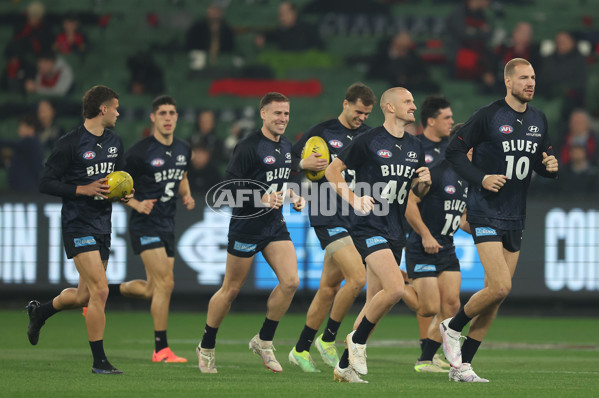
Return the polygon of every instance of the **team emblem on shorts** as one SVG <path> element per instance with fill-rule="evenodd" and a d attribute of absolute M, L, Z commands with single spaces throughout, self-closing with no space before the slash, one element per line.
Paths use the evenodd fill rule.
<path fill-rule="evenodd" d="M 331 147 L 335 148 L 339 148 L 343 147 L 343 143 L 341 141 L 334 139 L 333 139 L 328 142 L 331 146 Z"/>
<path fill-rule="evenodd" d="M 83 154 L 83 158 L 87 160 L 91 160 L 95 158 L 96 157 L 96 153 L 92 151 L 88 151 Z"/>
<path fill-rule="evenodd" d="M 449 194 L 454 194 L 456 193 L 456 189 L 453 185 L 449 185 L 444 187 L 444 191 Z"/>
<path fill-rule="evenodd" d="M 433 155 L 427 154 L 425 156 L 425 161 L 427 164 L 432 162 L 434 159 Z"/>
<path fill-rule="evenodd" d="M 511 125 L 502 125 L 499 129 L 501 133 L 505 134 L 509 134 L 513 132 L 514 129 L 513 128 Z"/>
<path fill-rule="evenodd" d="M 165 161 L 163 159 L 159 158 L 155 158 L 150 162 L 153 167 L 159 167 L 163 165 L 164 165 Z"/>
<path fill-rule="evenodd" d="M 276 162 L 276 158 L 273 156 L 268 156 L 263 159 L 264 163 L 269 164 L 274 164 Z"/>
<path fill-rule="evenodd" d="M 377 154 L 378 156 L 384 158 L 390 158 L 392 157 L 392 153 L 390 150 L 382 149 L 377 152 Z"/>

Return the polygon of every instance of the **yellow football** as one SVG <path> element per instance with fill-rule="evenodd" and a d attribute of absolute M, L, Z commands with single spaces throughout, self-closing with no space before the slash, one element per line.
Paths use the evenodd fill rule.
<path fill-rule="evenodd" d="M 326 159 L 329 163 L 329 150 L 327 144 L 324 139 L 319 136 L 313 136 L 307 140 L 302 151 L 301 158 L 303 159 L 307 158 L 310 154 L 315 153 L 319 153 L 323 159 Z M 308 170 L 303 170 L 307 178 L 312 181 L 317 181 L 323 178 L 325 174 L 325 170 L 317 172 Z"/>
<path fill-rule="evenodd" d="M 110 186 L 110 193 L 107 194 L 108 200 L 115 201 L 119 200 L 132 192 L 133 186 L 133 180 L 130 174 L 124 171 L 114 171 L 106 176 L 108 179 L 106 184 Z"/>

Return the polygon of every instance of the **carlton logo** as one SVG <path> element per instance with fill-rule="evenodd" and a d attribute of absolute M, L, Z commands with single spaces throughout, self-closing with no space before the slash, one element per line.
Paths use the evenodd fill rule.
<path fill-rule="evenodd" d="M 276 158 L 273 156 L 268 156 L 263 159 L 264 163 L 269 164 L 274 164 L 276 162 Z"/>
<path fill-rule="evenodd" d="M 432 162 L 434 159 L 433 155 L 427 154 L 425 156 L 425 161 L 427 164 Z"/>
<path fill-rule="evenodd" d="M 335 148 L 339 148 L 343 147 L 343 143 L 341 141 L 332 139 L 328 142 L 331 147 Z"/>
<path fill-rule="evenodd" d="M 453 185 L 449 185 L 444 187 L 444 191 L 449 194 L 454 194 L 456 193 L 456 189 Z"/>
<path fill-rule="evenodd" d="M 92 151 L 88 151 L 83 154 L 83 158 L 87 160 L 91 160 L 95 158 L 96 157 L 96 153 Z"/>
<path fill-rule="evenodd" d="M 377 152 L 377 154 L 378 156 L 384 158 L 390 158 L 392 157 L 392 153 L 390 150 L 382 149 Z"/>
<path fill-rule="evenodd" d="M 163 165 L 164 165 L 165 161 L 163 159 L 159 158 L 155 158 L 150 162 L 153 167 L 159 167 Z"/>
<path fill-rule="evenodd" d="M 509 134 L 513 132 L 513 127 L 510 125 L 502 125 L 499 129 L 501 133 L 505 134 Z"/>

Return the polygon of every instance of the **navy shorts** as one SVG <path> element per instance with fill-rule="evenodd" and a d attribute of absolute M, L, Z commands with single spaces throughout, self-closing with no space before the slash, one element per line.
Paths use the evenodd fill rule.
<path fill-rule="evenodd" d="M 346 228 L 342 227 L 335 227 L 331 228 L 322 226 L 315 226 L 314 230 L 318 239 L 319 239 L 321 247 L 323 250 L 331 243 L 340 239 L 344 237 L 350 236 L 349 232 Z"/>
<path fill-rule="evenodd" d="M 229 238 L 227 250 L 228 253 L 238 257 L 248 258 L 253 256 L 257 253 L 262 251 L 269 243 L 277 241 L 291 240 L 289 233 L 285 227 L 279 234 L 266 238 L 257 239 L 244 236 L 229 235 Z"/>
<path fill-rule="evenodd" d="M 83 233 L 75 233 L 63 232 L 63 242 L 67 258 L 70 259 L 81 253 L 95 251 L 99 251 L 101 259 L 106 262 L 109 258 L 111 241 L 111 234 L 95 234 L 95 235 Z"/>
<path fill-rule="evenodd" d="M 494 227 L 481 225 L 474 225 L 470 225 L 473 239 L 476 244 L 487 242 L 502 242 L 504 249 L 505 249 L 511 252 L 516 252 L 520 251 L 523 232 L 522 230 L 502 230 Z"/>
<path fill-rule="evenodd" d="M 134 253 L 138 255 L 146 250 L 151 249 L 164 247 L 168 258 L 169 257 L 174 258 L 175 254 L 175 240 L 174 233 L 156 233 L 152 234 L 146 233 L 141 233 L 137 231 L 130 230 L 130 237 Z"/>
<path fill-rule="evenodd" d="M 399 240 L 389 240 L 381 236 L 352 236 L 353 241 L 356 248 L 360 254 L 365 265 L 366 263 L 366 257 L 374 252 L 385 249 L 390 249 L 392 252 L 398 265 L 401 263 L 402 253 L 405 243 L 405 239 Z"/>
<path fill-rule="evenodd" d="M 427 255 L 416 255 L 406 252 L 406 268 L 409 278 L 414 279 L 425 277 L 437 277 L 441 272 L 448 271 L 460 271 L 460 264 L 455 252 Z"/>

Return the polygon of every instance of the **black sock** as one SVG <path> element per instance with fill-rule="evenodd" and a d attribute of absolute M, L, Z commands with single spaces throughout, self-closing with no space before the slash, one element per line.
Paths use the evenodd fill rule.
<path fill-rule="evenodd" d="M 109 297 L 114 298 L 120 296 L 122 296 L 120 290 L 120 284 L 110 284 L 108 285 L 109 291 Z"/>
<path fill-rule="evenodd" d="M 426 339 L 419 339 L 419 345 L 421 349 L 421 354 L 424 350 L 424 347 L 425 341 L 428 339 L 424 338 Z"/>
<path fill-rule="evenodd" d="M 432 361 L 433 358 L 435 354 L 441 345 L 441 343 L 435 341 L 427 338 L 423 340 L 422 349 L 422 353 L 419 359 L 417 360 L 422 361 Z"/>
<path fill-rule="evenodd" d="M 274 321 L 267 318 L 265 318 L 265 320 L 259 333 L 259 338 L 264 341 L 273 341 L 275 332 L 279 322 L 278 321 Z"/>
<path fill-rule="evenodd" d="M 305 325 L 301 333 L 298 341 L 295 347 L 296 351 L 299 352 L 305 351 L 309 351 L 312 343 L 317 332 L 317 331 Z"/>
<path fill-rule="evenodd" d="M 340 368 L 344 369 L 348 367 L 349 365 L 349 358 L 348 349 L 346 348 L 343 353 L 338 364 Z"/>
<path fill-rule="evenodd" d="M 204 334 L 202 340 L 200 344 L 202 348 L 208 349 L 212 349 L 216 347 L 215 346 L 216 335 L 218 331 L 218 328 L 213 328 L 209 326 L 207 324 L 205 325 Z"/>
<path fill-rule="evenodd" d="M 161 350 L 168 347 L 167 337 L 167 333 L 165 329 L 164 331 L 155 331 L 155 352 L 157 353 Z"/>
<path fill-rule="evenodd" d="M 52 303 L 53 301 L 54 300 L 50 300 L 49 302 L 42 304 L 38 307 L 39 314 L 40 314 L 44 321 L 55 314 L 60 311 L 54 308 Z"/>
<path fill-rule="evenodd" d="M 103 346 L 103 340 L 96 341 L 89 341 L 89 342 L 93 357 L 93 368 L 101 368 L 103 369 L 110 365 L 106 357 Z"/>
<path fill-rule="evenodd" d="M 352 342 L 359 344 L 365 344 L 371 332 L 377 324 L 372 323 L 364 316 L 361 322 L 353 335 Z"/>
<path fill-rule="evenodd" d="M 465 326 L 469 323 L 472 318 L 468 317 L 465 313 L 464 311 L 464 307 L 462 307 L 458 313 L 451 319 L 448 326 L 453 330 L 461 332 Z"/>
<path fill-rule="evenodd" d="M 323 335 L 322 340 L 326 342 L 334 342 L 339 328 L 341 323 L 336 321 L 331 318 L 329 318 L 325 329 Z"/>
<path fill-rule="evenodd" d="M 473 358 L 477 351 L 481 343 L 482 342 L 477 340 L 470 338 L 472 337 L 467 337 L 463 344 L 461 349 L 462 355 L 462 363 L 471 363 Z"/>

